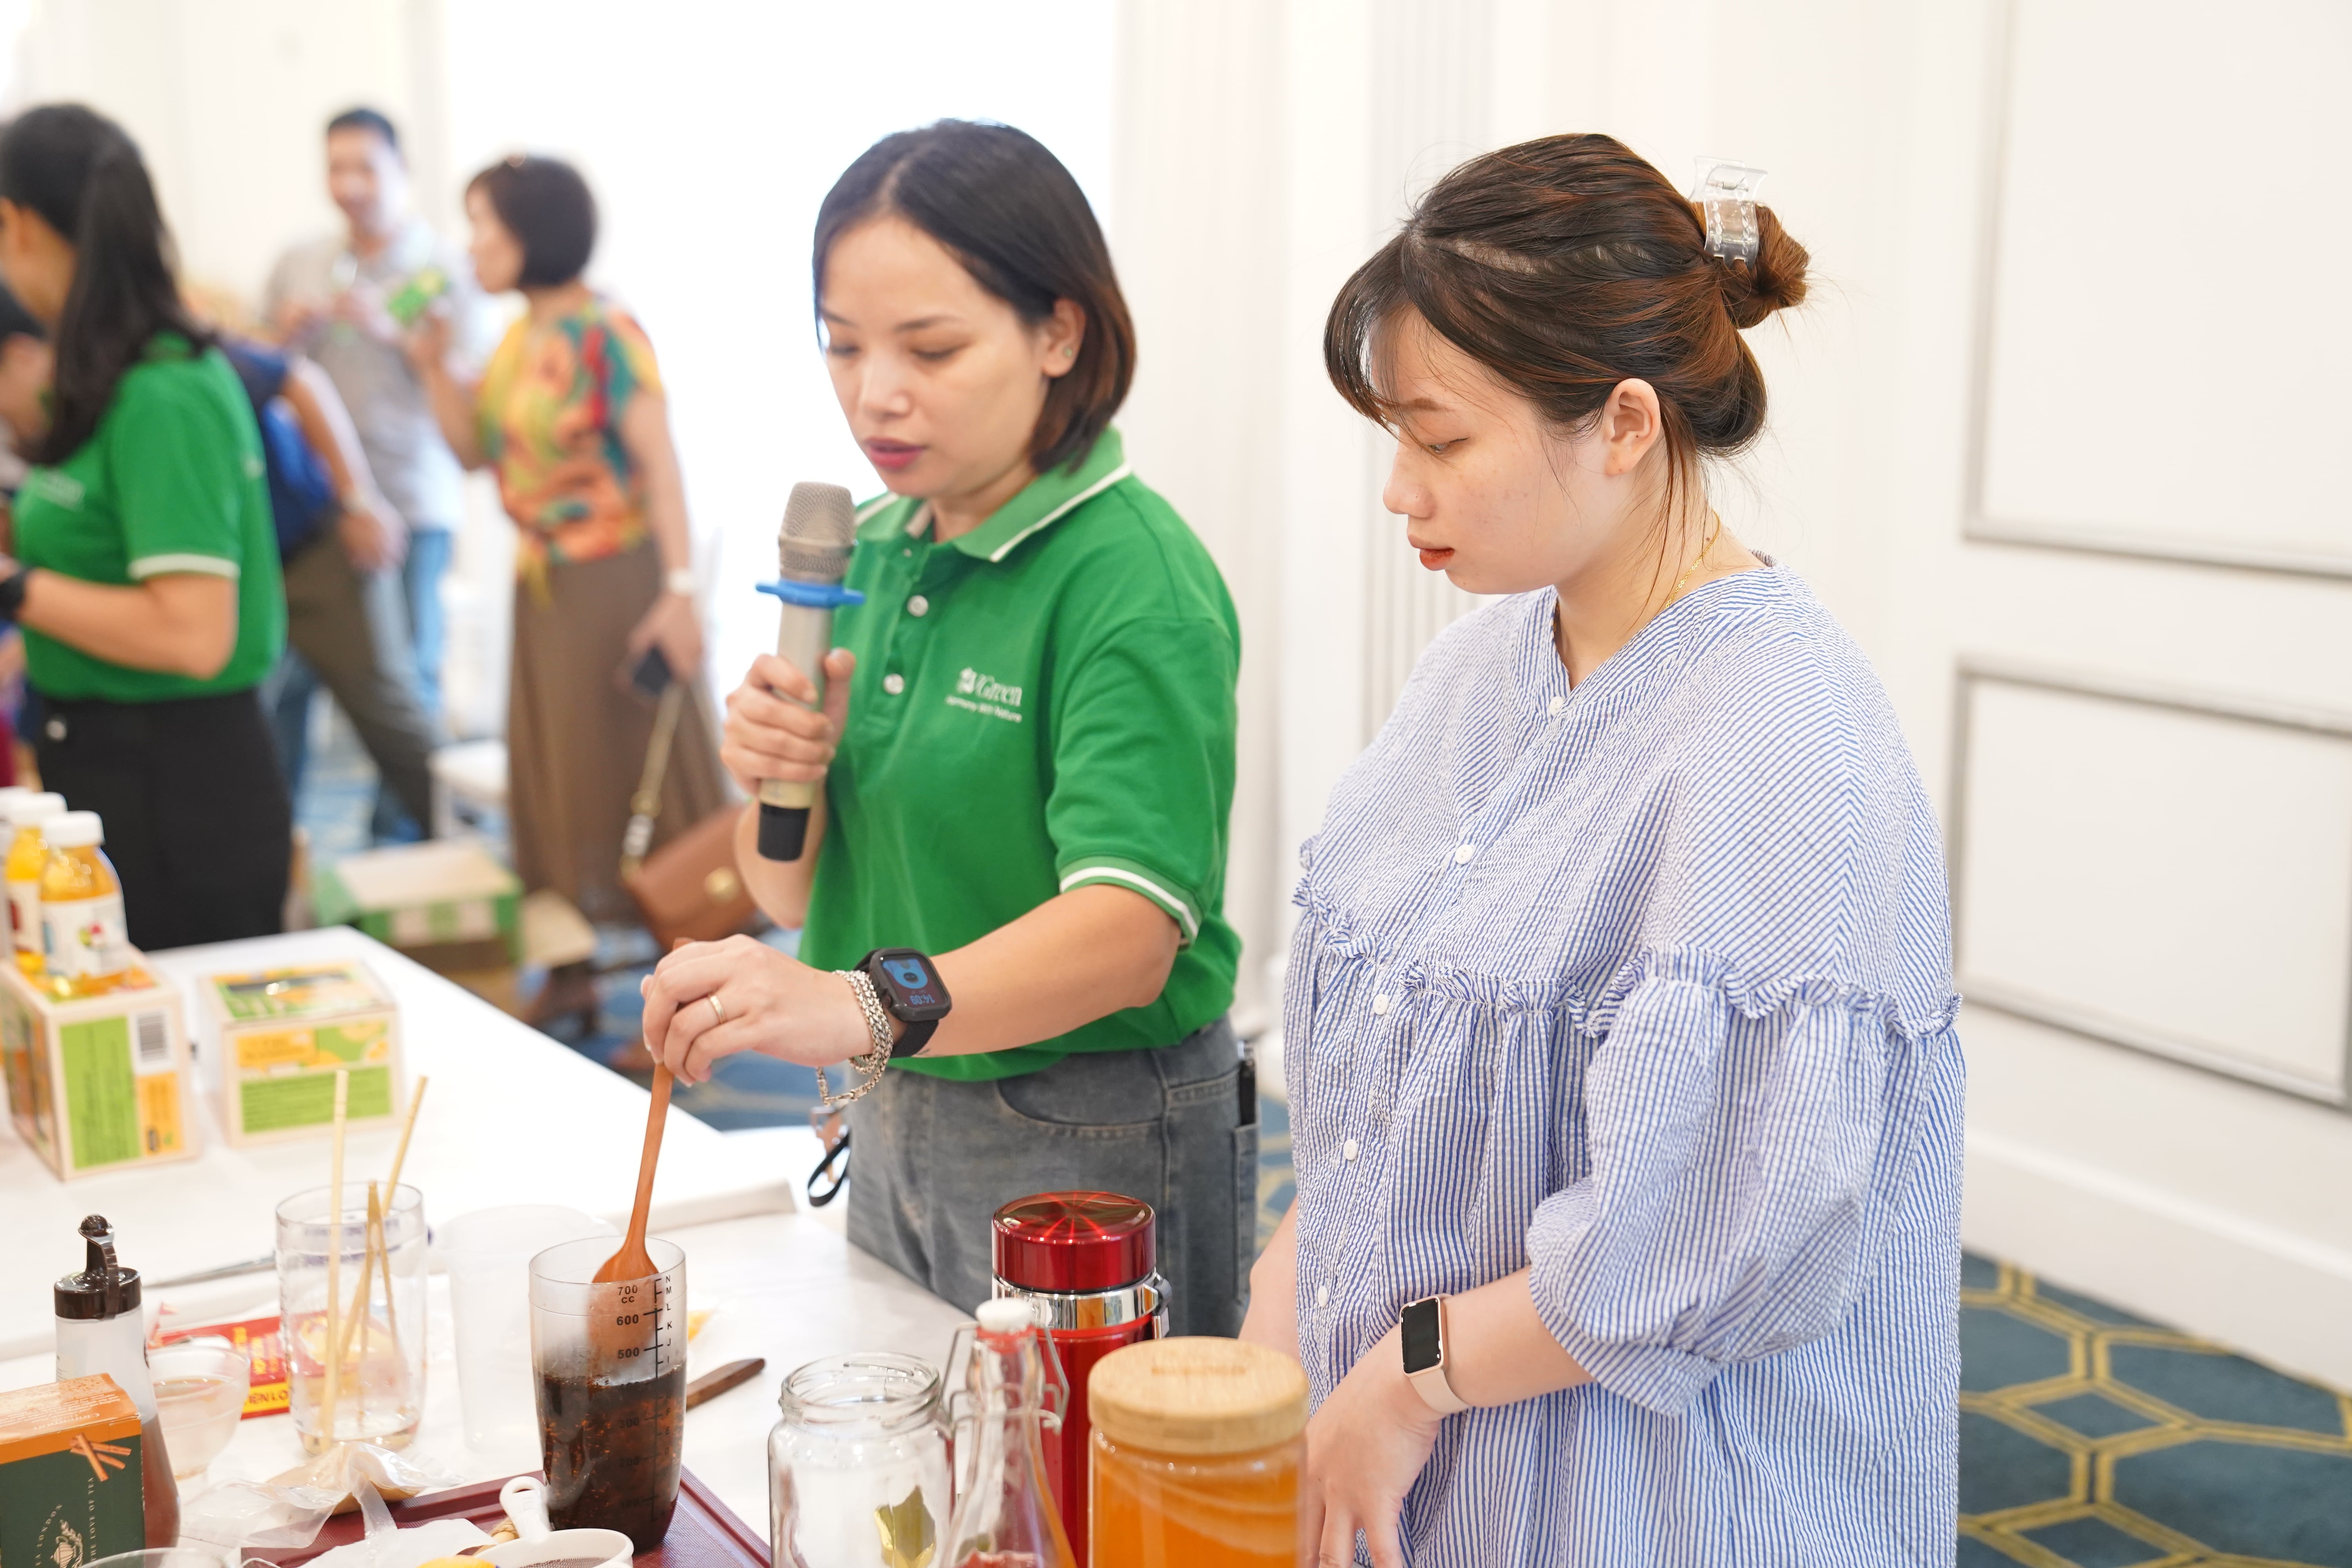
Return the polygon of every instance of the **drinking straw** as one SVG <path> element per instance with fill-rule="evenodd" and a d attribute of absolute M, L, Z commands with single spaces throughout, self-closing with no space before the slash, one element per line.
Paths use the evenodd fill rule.
<path fill-rule="evenodd" d="M 349 1080 L 348 1069 L 338 1068 L 334 1076 L 331 1172 L 331 1235 L 327 1257 L 327 1314 L 324 1346 L 328 1352 L 324 1388 L 324 1442 L 332 1447 L 340 1390 L 341 1347 L 340 1324 L 340 1256 Z"/>
<path fill-rule="evenodd" d="M 421 1102 L 430 1077 L 420 1074 L 413 1089 L 411 1103 L 385 1185 L 383 1204 L 386 1210 L 394 1200 Z M 384 1253 L 383 1262 L 388 1307 L 392 1293 L 388 1252 L 383 1246 L 379 1226 L 374 1241 L 363 1254 L 362 1273 L 352 1300 L 354 1315 L 363 1310 L 379 1251 Z M 335 1349 L 339 1360 L 347 1354 L 356 1319 L 345 1318 Z"/>

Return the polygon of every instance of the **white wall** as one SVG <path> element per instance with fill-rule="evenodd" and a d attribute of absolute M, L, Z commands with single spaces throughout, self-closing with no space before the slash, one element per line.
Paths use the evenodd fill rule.
<path fill-rule="evenodd" d="M 1376 502 L 1381 444 L 1328 391 L 1317 351 L 1328 300 L 1431 176 L 1475 151 L 1550 131 L 1609 131 L 1683 184 L 1702 152 L 1771 169 L 1765 197 L 1814 255 L 1812 303 L 1751 333 L 1772 391 L 1772 427 L 1756 452 L 1710 482 L 1727 522 L 1803 573 L 1874 657 L 1938 803 L 1953 810 L 1956 671 L 1990 658 L 2029 658 L 2313 715 L 2326 735 L 2352 720 L 2352 582 L 2164 565 L 1969 542 L 1982 448 L 1971 438 L 1981 334 L 2009 329 L 2046 345 L 2050 317 L 1981 316 L 1987 176 L 2004 135 L 2005 0 L 1889 5 L 1855 1 L 1297 0 L 1171 9 L 1130 0 L 1119 163 L 1129 253 L 1202 225 L 1249 289 L 1123 257 L 1145 335 L 1146 381 L 1132 425 L 1139 449 L 1184 452 L 1187 512 L 1234 568 L 1278 559 L 1279 581 L 1244 598 L 1246 639 L 1278 663 L 1245 743 L 1272 747 L 1271 871 L 1233 884 L 1254 937 L 1286 930 L 1290 855 L 1447 600 L 1412 587 L 1397 524 Z M 1973 1068 L 1966 1234 L 1971 1244 L 2298 1370 L 2352 1384 L 2352 1120 L 2340 1109 L 2154 1056 L 2104 1036 L 1971 1005 L 1961 1022 Z M 2057 437 L 2059 463 L 2137 465 L 2130 496 L 2174 496 L 2145 470 L 2210 459 L 2204 492 L 2237 495 L 2240 517 L 2147 503 L 2146 527 L 2333 549 L 2342 519 L 2284 518 L 2318 471 L 2262 437 L 2260 462 L 2181 445 L 2217 366 L 2234 367 L 2334 428 L 2345 419 L 2336 354 L 2263 327 L 2269 300 L 2293 300 L 2282 320 L 2334 321 L 2333 292 L 2306 276 L 2315 249 L 2253 248 L 2219 227 L 2165 242 L 2160 263 L 2109 197 L 2126 174 L 2078 142 L 2035 154 L 2050 192 L 2012 264 L 2042 282 L 2063 262 L 2111 298 L 2056 319 L 2103 327 L 2036 372 L 2035 402 L 1994 410 Z M 2247 133 L 2263 181 L 2321 179 L 2308 160 L 2340 143 L 2346 100 L 2312 85 L 2344 57 L 2341 7 L 2265 0 L 2232 28 L 2243 50 L 2200 53 L 2210 17 L 2199 7 L 2059 0 L 2018 8 L 2039 31 L 2027 63 L 2092 132 L 2182 103 Z M 2156 827 L 2118 811 L 2085 866 L 2133 854 L 2177 871 L 2155 910 L 2114 905 L 2139 878 L 2105 877 L 2081 894 L 2199 986 L 2193 1016 L 2304 1073 L 2344 1038 L 2294 942 L 2240 942 L 2241 964 L 2217 973 L 2230 900 L 2352 899 L 2352 864 L 2273 875 L 2257 835 L 2211 811 Z M 1970 763 L 2021 769 L 1979 831 L 2012 836 L 1987 866 L 2026 879 L 2001 895 L 2031 898 L 2041 835 L 2071 819 L 2036 807 L 2032 753 Z M 2281 742 L 2305 773 L 2271 792 L 2304 813 L 2336 811 L 2334 753 Z M 2150 961 L 2083 931 L 2079 952 L 2042 967 L 2084 987 Z M 1168 115 L 1167 100 L 1208 104 L 1245 93 L 1245 119 Z M 2171 190 L 2155 230 L 2196 223 L 2211 202 Z M 2305 850 L 2341 847 L 2341 824 L 2314 814 Z M 2098 401 L 2103 421 L 2071 421 L 2067 398 Z M 2175 785 L 2210 789 L 2227 764 Z"/>

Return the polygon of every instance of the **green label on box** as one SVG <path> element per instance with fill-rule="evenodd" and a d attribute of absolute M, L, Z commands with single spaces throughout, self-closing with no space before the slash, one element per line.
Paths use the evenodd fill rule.
<path fill-rule="evenodd" d="M 243 1129 L 248 1134 L 295 1128 L 329 1125 L 333 1121 L 333 1070 L 246 1079 L 240 1088 Z M 346 1111 L 350 1119 L 390 1116 L 393 1105 L 391 1071 L 388 1066 L 351 1070 Z M 320 1047 L 325 1049 L 329 1030 L 319 1030 Z"/>
<path fill-rule="evenodd" d="M 119 1014 L 60 1026 L 59 1035 L 74 1167 L 83 1169 L 136 1159 L 140 1154 L 140 1115 L 128 1021 Z"/>
<path fill-rule="evenodd" d="M 68 1568 L 118 1553 L 140 1551 L 145 1543 L 141 1438 L 133 1435 L 112 1438 L 85 1451 L 79 1447 L 0 1464 L 0 1568 Z"/>

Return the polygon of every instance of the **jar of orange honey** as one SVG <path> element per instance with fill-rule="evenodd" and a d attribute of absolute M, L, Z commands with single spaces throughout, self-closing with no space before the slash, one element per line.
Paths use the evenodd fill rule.
<path fill-rule="evenodd" d="M 1117 1351 L 1097 1364 L 1091 1377 L 1091 1561 L 1097 1565 L 1180 1563 L 1193 1568 L 1288 1568 L 1297 1561 L 1298 1494 L 1308 1395 L 1307 1374 L 1297 1362 L 1262 1345 L 1215 1338 L 1186 1337 L 1141 1342 Z"/>

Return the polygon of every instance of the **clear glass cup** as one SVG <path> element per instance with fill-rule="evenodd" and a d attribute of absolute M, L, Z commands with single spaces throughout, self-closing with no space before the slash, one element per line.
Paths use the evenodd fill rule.
<path fill-rule="evenodd" d="M 415 1436 L 423 1407 L 426 1358 L 426 1289 L 428 1239 L 421 1192 L 406 1184 L 396 1189 L 381 1217 L 381 1248 L 371 1244 L 366 1183 L 345 1183 L 340 1217 L 331 1211 L 330 1190 L 320 1186 L 284 1199 L 277 1209 L 277 1256 L 282 1336 L 295 1428 L 307 1452 L 320 1454 L 336 1441 L 363 1440 L 392 1448 L 404 1447 Z M 331 1355 L 327 1345 L 330 1273 L 336 1275 L 340 1355 Z"/>
<path fill-rule="evenodd" d="M 449 1279 L 457 1372 L 467 1443 L 477 1454 L 510 1455 L 522 1461 L 511 1468 L 529 1468 L 525 1457 L 536 1451 L 538 1427 L 530 1355 L 529 1291 L 530 1261 L 535 1254 L 563 1242 L 615 1233 L 611 1226 L 578 1211 L 556 1205 L 509 1205 L 469 1212 L 439 1225 L 435 1243 Z"/>
<path fill-rule="evenodd" d="M 200 1477 L 236 1434 L 249 1388 L 251 1364 L 246 1353 L 225 1337 L 197 1337 L 148 1349 L 147 1359 L 174 1479 L 184 1481 Z"/>
<path fill-rule="evenodd" d="M 614 1238 L 594 1237 L 557 1245 L 532 1257 L 530 1268 L 531 1347 L 550 1521 L 558 1529 L 587 1528 L 622 1531 L 642 1554 L 660 1545 L 675 1509 L 682 1456 L 687 1336 L 686 1273 L 682 1250 L 671 1242 L 649 1237 L 645 1246 L 657 1272 L 637 1279 L 597 1284 L 593 1276 L 618 1249 Z"/>
<path fill-rule="evenodd" d="M 779 1400 L 782 1418 L 769 1438 L 772 1565 L 776 1568 L 824 1568 L 824 1564 L 874 1562 L 878 1537 L 884 1564 L 912 1564 L 935 1559 L 946 1527 L 951 1481 L 948 1431 L 939 1373 L 917 1357 L 866 1352 L 824 1358 L 799 1367 L 784 1380 Z"/>

